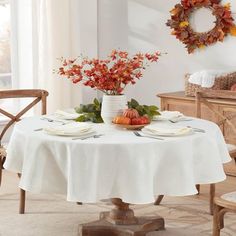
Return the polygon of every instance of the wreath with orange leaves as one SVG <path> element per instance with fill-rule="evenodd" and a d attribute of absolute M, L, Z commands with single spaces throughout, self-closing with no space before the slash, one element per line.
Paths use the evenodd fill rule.
<path fill-rule="evenodd" d="M 172 17 L 167 21 L 166 25 L 173 29 L 172 34 L 183 43 L 185 44 L 189 54 L 194 52 L 197 48 L 203 48 L 207 46 L 215 43 L 218 41 L 223 41 L 225 37 L 229 34 L 236 36 L 236 29 L 230 8 L 230 3 L 224 5 L 220 4 L 221 0 L 181 0 L 181 3 L 176 5 L 170 12 Z M 190 17 L 193 12 L 198 9 L 203 7 L 210 9 L 212 13 L 216 18 L 215 25 L 213 29 L 207 32 L 201 33 L 195 32 L 192 28 L 189 22 Z"/>

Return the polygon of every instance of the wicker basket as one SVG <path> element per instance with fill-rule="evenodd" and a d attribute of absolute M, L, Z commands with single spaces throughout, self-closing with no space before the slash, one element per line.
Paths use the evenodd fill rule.
<path fill-rule="evenodd" d="M 228 88 L 229 90 L 232 86 L 232 85 L 236 84 L 236 72 L 229 74 L 228 77 Z"/>
<path fill-rule="evenodd" d="M 235 72 L 222 76 L 217 77 L 213 86 L 214 87 L 208 88 L 204 88 L 199 85 L 194 84 L 190 83 L 189 82 L 188 80 L 190 76 L 190 74 L 186 74 L 185 77 L 185 95 L 188 96 L 195 96 L 196 91 L 203 90 L 205 91 L 210 90 L 228 90 L 230 89 L 232 85 L 236 83 L 236 72 Z"/>

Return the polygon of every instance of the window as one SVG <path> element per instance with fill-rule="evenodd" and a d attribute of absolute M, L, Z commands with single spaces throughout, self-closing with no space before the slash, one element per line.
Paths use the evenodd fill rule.
<path fill-rule="evenodd" d="M 31 45 L 29 40 L 32 35 L 32 31 L 30 31 L 32 13 L 31 4 L 32 0 L 17 0 L 13 1 L 7 0 L 0 0 L 0 90 L 11 89 L 28 88 L 32 87 L 33 81 L 29 81 L 28 79 L 31 74 L 28 67 L 29 64 L 23 63 L 23 67 L 21 63 L 21 67 L 19 71 L 18 69 L 20 61 L 19 58 L 31 58 L 30 49 Z M 23 98 L 21 99 L 0 99 L 0 108 L 5 109 L 11 113 L 16 114 L 24 107 L 34 99 Z M 5 115 L 0 114 L 0 131 L 1 129 L 1 124 L 5 124 L 8 119 Z M 32 115 L 34 111 L 30 111 L 24 116 Z M 23 78 L 21 82 L 18 81 L 19 76 Z"/>
<path fill-rule="evenodd" d="M 9 1 L 6 1 L 0 0 L 0 89 L 6 89 L 11 88 L 11 45 L 10 47 L 11 42 L 10 35 L 11 35 L 10 12 L 10 6 Z"/>

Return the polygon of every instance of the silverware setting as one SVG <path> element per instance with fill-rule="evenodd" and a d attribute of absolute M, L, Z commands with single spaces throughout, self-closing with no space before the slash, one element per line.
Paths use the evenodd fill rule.
<path fill-rule="evenodd" d="M 61 123 L 63 125 L 70 123 L 71 122 L 66 122 L 59 120 L 49 118 L 45 117 L 43 117 L 39 119 L 44 120 L 45 120 L 49 122 L 54 122 Z"/>
<path fill-rule="evenodd" d="M 44 129 L 42 128 L 37 128 L 39 129 L 34 129 L 34 131 L 42 131 Z"/>
<path fill-rule="evenodd" d="M 183 121 L 192 121 L 192 119 L 170 119 L 167 121 L 170 121 L 172 123 L 177 123 Z"/>
<path fill-rule="evenodd" d="M 155 137 L 150 136 L 142 135 L 138 132 L 136 131 L 132 132 L 138 137 L 143 137 L 155 139 L 160 140 L 165 140 L 163 138 Z"/>
<path fill-rule="evenodd" d="M 190 126 L 186 126 L 189 128 L 193 129 L 193 131 L 197 132 L 201 132 L 203 133 L 207 132 L 203 129 L 198 128 Z"/>
<path fill-rule="evenodd" d="M 206 133 L 205 132 L 205 130 L 200 128 L 189 126 L 186 127 L 193 129 L 193 131 L 198 132 Z M 176 119 L 176 120 L 171 119 L 167 120 L 170 121 L 172 123 L 177 123 L 181 121 L 190 121 L 193 119 L 188 119 L 180 120 Z"/>
<path fill-rule="evenodd" d="M 43 120 L 47 120 L 45 121 L 51 122 L 60 123 L 61 125 L 65 125 L 72 122 L 68 121 L 70 122 L 65 122 L 61 120 L 52 119 L 47 117 L 42 117 L 39 119 Z M 34 131 L 41 131 L 44 129 L 42 128 L 36 128 L 38 129 L 34 129 Z"/>
<path fill-rule="evenodd" d="M 86 137 L 76 137 L 71 139 L 74 140 L 79 140 L 77 139 L 81 140 L 85 140 L 91 138 L 99 138 L 105 134 L 97 134 L 92 136 Z"/>

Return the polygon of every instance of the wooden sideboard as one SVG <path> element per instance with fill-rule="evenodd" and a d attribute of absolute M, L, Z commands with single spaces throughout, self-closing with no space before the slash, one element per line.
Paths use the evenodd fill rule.
<path fill-rule="evenodd" d="M 179 111 L 185 115 L 195 117 L 195 97 L 191 97 L 187 96 L 184 95 L 184 91 L 178 91 L 180 92 L 175 92 L 159 94 L 156 96 L 160 97 L 161 106 L 161 110 Z M 219 112 L 224 113 L 230 113 L 231 109 L 236 108 L 236 106 L 235 101 L 223 99 L 222 98 L 220 102 L 213 99 L 211 99 L 212 102 Z M 219 121 L 219 117 L 218 117 L 211 111 L 206 107 L 202 105 L 202 118 L 208 120 L 215 122 Z M 233 135 L 229 127 L 227 127 L 227 124 L 221 125 L 221 129 L 223 133 L 226 140 L 235 140 L 235 134 L 233 138 Z M 227 174 L 236 176 L 236 166 L 234 161 L 232 160 L 231 162 L 225 165 L 225 170 Z M 236 122 L 236 118 L 234 118 L 234 122 Z"/>

